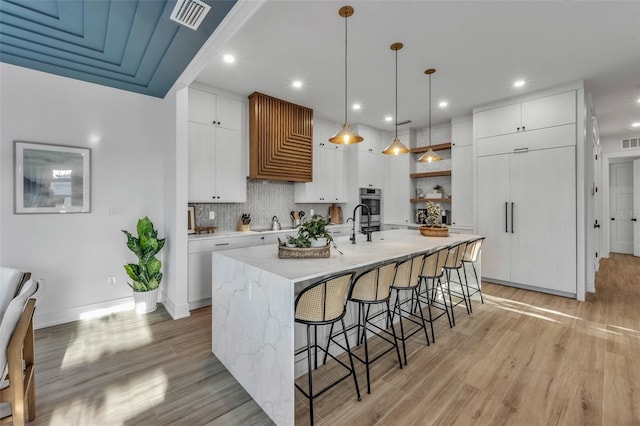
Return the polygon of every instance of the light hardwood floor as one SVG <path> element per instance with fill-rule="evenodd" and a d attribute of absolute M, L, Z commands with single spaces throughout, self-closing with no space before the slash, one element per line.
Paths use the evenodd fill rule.
<path fill-rule="evenodd" d="M 316 423 L 326 425 L 470 425 L 640 425 L 640 258 L 615 254 L 602 261 L 597 277 L 597 293 L 584 302 L 485 283 L 485 305 L 475 303 L 473 315 L 457 309 L 457 326 L 451 330 L 444 321 L 436 325 L 436 344 L 426 348 L 423 335 L 417 334 L 408 342 L 409 365 L 400 370 L 392 352 L 372 366 L 372 394 L 367 395 L 364 369 L 358 367 L 362 401 L 357 403 L 352 382 L 345 381 L 315 401 Z M 190 318 L 174 321 L 161 309 L 143 317 L 127 312 L 36 331 L 37 381 L 37 425 L 254 425 L 272 423 L 210 352 L 210 309 L 195 310 Z M 296 392 L 296 416 L 298 424 L 308 424 L 306 401 Z M 337 372 L 330 363 L 316 372 L 318 383 Z"/>

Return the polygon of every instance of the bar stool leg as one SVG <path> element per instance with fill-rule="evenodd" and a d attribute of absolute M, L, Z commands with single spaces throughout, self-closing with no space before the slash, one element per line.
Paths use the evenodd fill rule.
<path fill-rule="evenodd" d="M 386 303 L 387 305 L 387 322 L 391 324 L 390 326 L 391 328 L 394 341 L 400 368 L 401 369 L 403 368 L 398 344 L 397 342 L 397 338 L 391 317 L 390 306 L 390 302 L 388 299 Z"/>
<path fill-rule="evenodd" d="M 446 305 L 446 301 L 443 288 L 442 283 L 440 278 L 438 278 L 437 285 L 438 285 L 440 289 L 440 293 L 442 294 L 444 305 L 445 303 L 445 310 L 448 320 L 451 329 L 452 327 L 453 329 L 453 325 L 452 321 L 451 316 L 449 313 L 448 307 Z M 435 285 L 435 281 L 434 279 L 434 283 Z"/>
<path fill-rule="evenodd" d="M 464 284 L 460 274 L 460 268 L 457 268 L 456 271 L 459 280 L 461 291 L 463 295 L 463 298 L 467 312 L 468 314 L 472 313 L 472 309 L 470 307 L 470 299 L 468 303 L 469 296 L 468 298 L 468 285 L 467 288 L 467 292 L 465 295 L 466 278 L 466 274 L 465 277 Z"/>
<path fill-rule="evenodd" d="M 312 377 L 311 345 L 311 332 L 310 328 L 311 326 L 307 323 L 307 349 L 308 371 L 308 380 L 309 398 L 310 420 L 310 425 L 313 426 L 314 422 L 313 403 Z"/>
<path fill-rule="evenodd" d="M 402 317 L 400 301 L 399 294 L 399 290 L 396 290 L 396 297 L 394 309 L 394 316 L 396 307 L 398 309 L 399 321 L 400 323 L 401 337 L 403 349 L 404 361 L 404 365 L 407 365 L 407 358 L 405 341 L 403 324 Z"/>
<path fill-rule="evenodd" d="M 424 331 L 426 339 L 427 345 L 428 346 L 430 346 L 429 338 L 428 335 L 424 318 L 422 311 L 422 308 L 419 299 L 418 295 L 417 288 L 413 288 L 413 293 L 415 293 L 417 308 L 418 306 L 418 312 L 420 313 L 420 317 L 422 322 L 422 327 Z"/>
<path fill-rule="evenodd" d="M 331 323 L 329 332 L 328 336 L 326 348 L 324 352 L 323 363 L 323 365 L 326 365 L 327 357 L 328 357 L 329 347 L 331 341 L 331 337 L 333 334 L 333 328 L 335 323 Z"/>
<path fill-rule="evenodd" d="M 427 296 L 427 302 L 429 317 L 430 327 L 432 335 L 432 343 L 435 343 L 435 336 L 433 324 L 433 320 L 431 308 L 431 300 L 429 296 L 429 293 L 428 278 L 424 278 Z M 431 279 L 433 280 L 433 284 L 435 285 L 435 279 Z"/>
<path fill-rule="evenodd" d="M 363 309 L 364 316 L 363 321 L 363 335 L 365 351 L 365 365 L 366 369 L 367 387 L 367 393 L 370 394 L 370 378 L 369 359 L 368 344 L 367 337 L 366 332 L 367 334 L 367 324 L 369 309 L 366 309 L 366 314 Z"/>
<path fill-rule="evenodd" d="M 450 287 L 450 271 L 451 270 L 447 269 L 445 271 L 447 282 L 448 295 L 449 299 L 449 304 L 451 308 L 451 314 L 453 326 L 454 326 L 456 325 L 455 321 L 454 306 L 452 302 L 451 292 Z"/>
<path fill-rule="evenodd" d="M 357 396 L 357 400 L 361 402 L 361 397 L 357 380 L 353 359 L 348 340 L 344 320 L 345 319 L 341 318 L 341 324 L 343 329 L 343 333 L 346 345 L 352 373 L 354 379 L 354 383 L 356 390 Z"/>
<path fill-rule="evenodd" d="M 481 303 L 484 304 L 481 288 L 481 286 L 474 263 L 473 262 L 471 263 L 474 274 L 476 280 L 478 291 L 480 295 L 481 299 Z"/>

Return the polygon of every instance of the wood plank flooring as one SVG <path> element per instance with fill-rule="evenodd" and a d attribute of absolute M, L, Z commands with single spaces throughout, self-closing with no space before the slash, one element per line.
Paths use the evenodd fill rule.
<path fill-rule="evenodd" d="M 456 327 L 450 330 L 445 320 L 436 324 L 436 343 L 427 348 L 422 334 L 416 334 L 408 343 L 408 365 L 400 371 L 393 351 L 372 365 L 372 393 L 367 395 L 364 368 L 357 366 L 363 401 L 357 403 L 352 381 L 345 381 L 316 400 L 316 425 L 640 425 L 640 259 L 627 255 L 612 254 L 611 258 L 602 260 L 596 281 L 597 293 L 584 302 L 485 283 L 485 305 L 475 302 L 472 316 L 457 308 Z M 174 321 L 161 309 L 144 317 L 125 312 L 36 331 L 36 360 L 37 417 L 33 425 L 264 425 L 273 424 L 210 352 L 210 308 L 195 310 L 190 318 Z M 307 401 L 296 392 L 296 418 L 298 424 L 308 424 Z M 329 364 L 315 372 L 318 383 L 336 374 L 335 365 Z"/>

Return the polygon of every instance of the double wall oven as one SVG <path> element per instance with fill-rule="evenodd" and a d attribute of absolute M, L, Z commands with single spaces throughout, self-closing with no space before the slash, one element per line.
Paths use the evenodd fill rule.
<path fill-rule="evenodd" d="M 364 209 L 360 209 L 361 213 L 360 218 L 361 229 L 367 227 L 369 218 L 368 216 L 370 213 L 371 225 L 371 231 L 379 231 L 381 228 L 381 189 L 375 188 L 360 188 L 360 203 L 366 205 L 369 209 L 369 213 Z"/>

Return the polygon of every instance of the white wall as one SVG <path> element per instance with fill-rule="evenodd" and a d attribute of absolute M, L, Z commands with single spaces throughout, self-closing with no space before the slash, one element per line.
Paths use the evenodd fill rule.
<path fill-rule="evenodd" d="M 127 279 L 122 264 L 136 259 L 126 247 L 121 229 L 134 230 L 138 218 L 148 215 L 160 231 L 165 230 L 164 195 L 163 189 L 167 147 L 175 142 L 175 102 L 145 96 L 26 69 L 2 63 L 0 67 L 0 264 L 32 271 L 35 278 L 45 278 L 46 293 L 36 312 L 36 325 L 42 326 L 76 319 L 84 311 L 130 300 L 131 291 L 125 283 Z M 91 214 L 53 214 L 13 215 L 13 140 L 18 140 L 87 147 L 92 149 L 91 180 Z M 110 215 L 109 211 L 113 207 L 122 208 L 123 215 Z M 117 283 L 114 287 L 106 284 L 109 276 L 117 276 Z"/>

